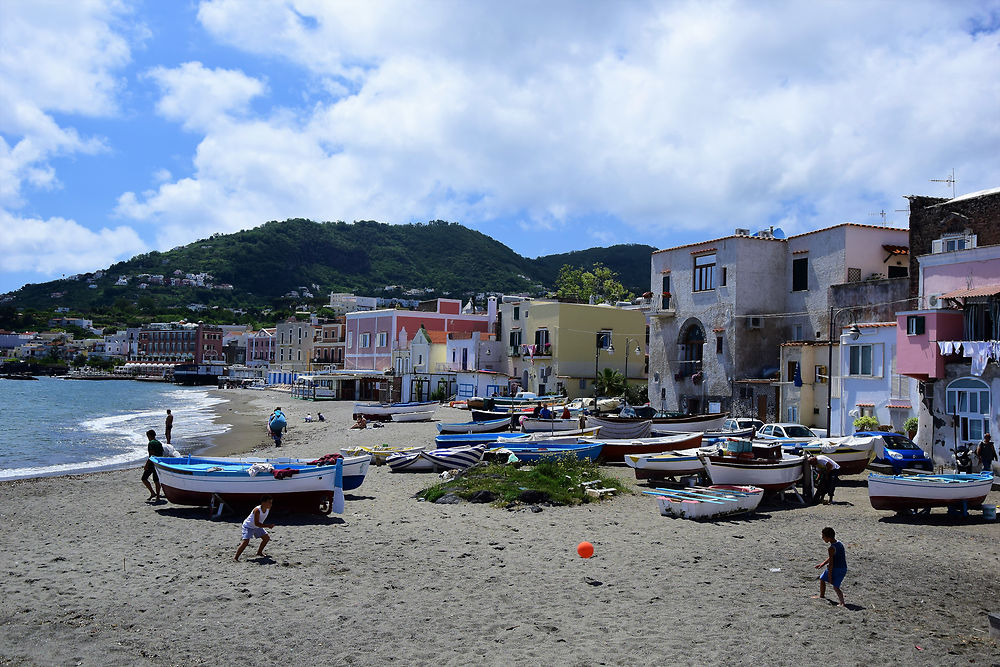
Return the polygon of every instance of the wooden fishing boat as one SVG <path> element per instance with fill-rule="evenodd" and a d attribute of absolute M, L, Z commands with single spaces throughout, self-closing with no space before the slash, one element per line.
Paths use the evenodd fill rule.
<path fill-rule="evenodd" d="M 397 454 L 409 454 L 418 452 L 425 449 L 425 445 L 407 446 L 396 446 L 385 444 L 381 444 L 370 447 L 357 445 L 342 448 L 341 451 L 345 456 L 357 456 L 370 455 L 372 458 L 372 463 L 376 465 L 384 465 L 388 457 Z"/>
<path fill-rule="evenodd" d="M 604 437 L 604 429 L 602 426 L 601 435 L 590 440 L 595 442 L 599 441 L 604 444 L 602 459 L 607 462 L 622 462 L 627 454 L 640 454 L 659 453 L 669 451 L 696 448 L 702 444 L 702 434 L 698 432 L 694 433 L 679 433 L 669 436 L 644 438 L 617 439 Z"/>
<path fill-rule="evenodd" d="M 312 465 L 303 459 L 287 458 L 246 458 L 218 457 L 214 458 L 186 456 L 182 457 L 151 457 L 167 499 L 172 503 L 190 505 L 212 505 L 217 498 L 234 507 L 248 506 L 258 503 L 262 495 L 269 494 L 275 497 L 275 506 L 285 510 L 330 513 L 335 487 L 335 465 Z M 368 455 L 342 459 L 342 489 L 347 490 L 358 488 L 364 481 L 372 457 Z M 289 476 L 280 479 L 268 470 L 251 470 L 256 464 L 264 464 L 257 467 L 272 466 L 274 470 L 294 470 Z"/>
<path fill-rule="evenodd" d="M 510 453 L 514 454 L 520 462 L 535 462 L 547 457 L 558 458 L 556 457 L 571 456 L 579 460 L 589 460 L 596 461 L 600 455 L 603 443 L 585 443 L 517 443 L 506 443 L 487 451 L 487 455 L 505 462 Z"/>
<path fill-rule="evenodd" d="M 491 444 L 497 442 L 500 438 L 511 439 L 520 439 L 529 438 L 528 434 L 514 433 L 470 433 L 466 434 L 443 434 L 435 437 L 435 448 L 450 448 L 467 446 L 471 446 L 479 444 Z"/>
<path fill-rule="evenodd" d="M 500 418 L 483 421 L 475 421 L 456 423 L 438 423 L 437 426 L 439 433 L 446 434 L 458 434 L 487 433 L 504 431 L 510 429 L 511 421 L 509 417 L 504 417 Z"/>
<path fill-rule="evenodd" d="M 681 489 L 657 489 L 653 491 L 644 491 L 645 494 L 655 496 L 658 508 L 662 516 L 701 520 L 711 519 L 754 511 L 763 497 L 764 488 L 747 485 L 714 485 L 707 487 L 693 487 Z"/>
<path fill-rule="evenodd" d="M 387 404 L 375 402 L 354 402 L 353 419 L 363 415 L 366 419 L 385 420 L 399 414 L 418 412 L 433 411 L 439 404 L 435 401 L 417 402 Z"/>
<path fill-rule="evenodd" d="M 391 416 L 391 421 L 396 422 L 417 422 L 428 421 L 432 419 L 434 414 L 433 410 L 421 411 L 396 413 Z"/>
<path fill-rule="evenodd" d="M 563 419 L 559 418 L 549 419 L 545 419 L 534 417 L 525 417 L 520 420 L 522 432 L 548 432 L 577 430 L 581 427 L 579 419 Z"/>
<path fill-rule="evenodd" d="M 473 409 L 471 412 L 474 421 L 487 421 L 504 418 L 513 424 L 516 417 L 524 415 L 532 415 L 532 409 L 519 409 L 514 411 L 502 410 L 494 410 L 490 411 L 478 409 Z"/>
<path fill-rule="evenodd" d="M 670 432 L 717 431 L 722 430 L 728 414 L 722 412 L 696 415 L 676 416 L 632 417 L 610 416 L 601 417 L 604 421 L 622 423 L 636 423 L 646 421 L 652 421 L 652 429 L 657 431 Z"/>
<path fill-rule="evenodd" d="M 638 454 L 631 453 L 624 456 L 625 463 L 634 469 L 636 480 L 655 479 L 662 479 L 700 474 L 704 472 L 704 466 L 699 454 L 701 450 L 697 448 L 656 453 Z"/>
<path fill-rule="evenodd" d="M 794 486 L 803 476 L 805 457 L 783 453 L 779 445 L 755 445 L 746 440 L 725 442 L 727 448 L 714 454 L 704 453 L 700 454 L 705 468 L 714 484 L 741 485 L 750 485 L 760 487 L 767 491 L 780 491 Z"/>
<path fill-rule="evenodd" d="M 833 439 L 823 439 L 803 445 L 799 448 L 802 453 L 808 456 L 826 455 L 841 466 L 839 472 L 840 476 L 858 474 L 865 471 L 869 462 L 874 455 L 874 447 L 875 437 L 848 436 L 843 438 Z"/>
<path fill-rule="evenodd" d="M 565 431 L 553 433 L 542 432 L 538 432 L 526 434 L 500 434 L 497 441 L 500 442 L 511 439 L 515 439 L 520 443 L 531 442 L 538 443 L 542 442 L 568 444 L 577 443 L 589 438 L 596 438 L 601 429 L 598 428 L 589 428 L 570 431 Z"/>
<path fill-rule="evenodd" d="M 985 473 L 928 475 L 886 475 L 870 472 L 868 479 L 868 487 L 870 502 L 874 509 L 900 511 L 963 504 L 967 507 L 978 507 L 983 504 L 992 487 L 994 475 Z"/>
<path fill-rule="evenodd" d="M 424 450 L 417 453 L 393 455 L 388 458 L 387 462 L 392 472 L 411 472 L 432 471 L 454 469 L 465 469 L 481 461 L 487 446 L 479 443 L 479 445 L 431 450 Z"/>
<path fill-rule="evenodd" d="M 751 439 L 755 430 L 751 427 L 745 429 L 729 431 L 723 430 L 722 431 L 716 430 L 703 432 L 702 443 L 707 444 L 724 441 L 731 438 L 742 439 Z M 678 431 L 660 430 L 657 424 L 654 423 L 651 430 L 652 437 L 667 435 L 684 431 Z"/>

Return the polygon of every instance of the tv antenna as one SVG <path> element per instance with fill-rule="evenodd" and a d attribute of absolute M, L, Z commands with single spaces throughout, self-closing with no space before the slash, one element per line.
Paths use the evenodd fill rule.
<path fill-rule="evenodd" d="M 955 188 L 956 184 L 955 173 L 954 168 L 952 168 L 949 177 L 945 179 L 928 179 L 932 182 L 943 182 L 950 185 L 952 189 L 952 198 L 955 198 L 956 194 L 956 190 Z"/>
<path fill-rule="evenodd" d="M 878 212 L 873 213 L 869 213 L 869 216 L 880 216 L 882 221 L 881 226 L 886 227 L 886 221 L 887 215 L 886 211 L 883 209 Z"/>

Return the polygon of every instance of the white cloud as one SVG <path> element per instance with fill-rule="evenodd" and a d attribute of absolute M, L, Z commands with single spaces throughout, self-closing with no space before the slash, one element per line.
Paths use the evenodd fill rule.
<path fill-rule="evenodd" d="M 72 220 L 61 218 L 40 219 L 16 217 L 0 209 L 0 227 L 5 231 L 0 237 L 0 272 L 34 272 L 44 275 L 55 275 L 61 272 L 81 272 L 107 266 L 125 256 L 130 256 L 146 250 L 146 245 L 130 227 L 122 226 L 92 231 Z"/>
<path fill-rule="evenodd" d="M 42 1 L 4 3 L 0 25 L 0 131 L 5 136 L 0 138 L 0 207 L 17 207 L 24 203 L 23 185 L 44 190 L 58 186 L 57 176 L 49 160 L 56 156 L 77 153 L 94 153 L 104 148 L 101 138 L 82 138 L 74 128 L 61 126 L 53 117 L 54 113 L 93 116 L 113 114 L 116 110 L 116 95 L 121 85 L 113 73 L 130 60 L 128 41 L 112 27 L 127 10 L 117 1 L 91 1 L 70 3 Z"/>
<path fill-rule="evenodd" d="M 244 228 L 272 218 L 377 219 L 394 222 L 441 217 L 477 225 L 493 219 L 522 219 L 531 228 L 573 229 L 574 221 L 597 213 L 633 225 L 637 242 L 681 228 L 718 231 L 779 221 L 793 231 L 854 219 L 901 202 L 901 194 L 934 192 L 927 180 L 955 167 L 968 191 L 997 185 L 1000 173 L 995 157 L 1000 147 L 998 31 L 969 34 L 974 23 L 989 25 L 999 6 L 952 3 L 651 3 L 533 3 L 498 5 L 465 2 L 332 4 L 321 0 L 286 2 L 215 0 L 201 3 L 198 19 L 213 37 L 233 47 L 285 61 L 312 74 L 331 97 L 301 108 L 281 107 L 253 115 L 247 103 L 267 92 L 259 79 L 241 72 L 191 64 L 153 74 L 165 89 L 160 112 L 203 135 L 194 158 L 194 174 L 146 194 L 124 193 L 117 209 L 123 216 L 157 222 L 165 245 L 213 231 Z"/>

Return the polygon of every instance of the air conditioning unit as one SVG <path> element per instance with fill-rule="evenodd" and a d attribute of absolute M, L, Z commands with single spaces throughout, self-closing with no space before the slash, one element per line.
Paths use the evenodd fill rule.
<path fill-rule="evenodd" d="M 946 309 L 952 307 L 948 299 L 944 299 L 939 295 L 932 295 L 927 298 L 928 308 L 933 309 Z"/>
<path fill-rule="evenodd" d="M 752 316 L 747 319 L 748 328 L 753 329 L 761 329 L 763 326 L 763 318 L 758 316 Z"/>
<path fill-rule="evenodd" d="M 750 230 L 746 228 L 736 228 L 735 231 L 735 235 L 740 236 L 749 236 L 750 234 Z"/>

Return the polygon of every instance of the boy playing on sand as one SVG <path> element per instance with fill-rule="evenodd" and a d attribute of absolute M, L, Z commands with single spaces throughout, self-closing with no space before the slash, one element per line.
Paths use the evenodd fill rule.
<path fill-rule="evenodd" d="M 839 599 L 839 606 L 846 606 L 843 593 L 840 587 L 847 571 L 846 556 L 845 548 L 842 542 L 838 541 L 835 536 L 835 530 L 831 527 L 825 527 L 822 531 L 822 539 L 830 545 L 828 549 L 828 558 L 815 566 L 817 570 L 825 566 L 828 567 L 820 577 L 820 593 L 811 597 L 814 599 L 825 599 L 826 586 L 827 582 L 831 584 Z"/>
<path fill-rule="evenodd" d="M 268 514 L 272 506 L 273 498 L 269 495 L 264 495 L 259 504 L 242 523 L 242 540 L 234 557 L 234 561 L 239 561 L 240 556 L 252 538 L 260 538 L 261 542 L 256 555 L 264 556 L 263 551 L 270 538 L 265 528 L 273 528 L 275 524 L 265 523 Z"/>

